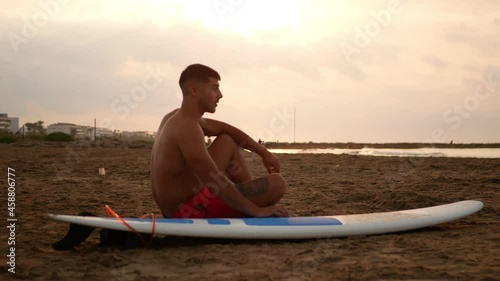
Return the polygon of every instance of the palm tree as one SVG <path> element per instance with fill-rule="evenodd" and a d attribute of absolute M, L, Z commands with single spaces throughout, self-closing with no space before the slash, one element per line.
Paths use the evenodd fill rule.
<path fill-rule="evenodd" d="M 26 127 L 26 128 L 30 134 L 35 135 L 41 135 L 45 134 L 45 130 L 43 126 L 44 123 L 45 122 L 40 120 L 40 121 L 33 123 L 27 122 L 29 123 L 25 123 L 24 127 Z"/>
<path fill-rule="evenodd" d="M 39 121 L 35 123 L 36 128 L 35 126 L 36 132 L 37 130 L 40 134 L 41 135 L 45 134 L 43 126 L 44 122 L 44 121 L 39 120 Z"/>
<path fill-rule="evenodd" d="M 24 125 L 28 131 L 30 135 L 31 134 L 35 134 L 36 132 L 36 124 L 34 123 L 28 123 L 30 122 L 27 123 Z"/>

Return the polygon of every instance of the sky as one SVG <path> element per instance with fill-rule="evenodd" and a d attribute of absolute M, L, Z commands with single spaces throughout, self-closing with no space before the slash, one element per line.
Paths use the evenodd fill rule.
<path fill-rule="evenodd" d="M 43 120 L 45 125 L 62 122 L 93 126 L 95 117 L 98 126 L 125 131 L 156 131 L 163 115 L 180 106 L 182 98 L 178 83 L 180 72 L 191 63 L 202 63 L 219 71 L 223 96 L 215 113 L 204 115 L 234 125 L 256 139 L 285 142 L 423 142 L 488 143 L 500 141 L 500 0 L 465 1 L 395 0 L 372 1 L 326 0 L 209 0 L 205 1 L 143 0 L 26 0 L 14 1 L 0 0 L 0 112 L 20 119 L 19 124 Z"/>

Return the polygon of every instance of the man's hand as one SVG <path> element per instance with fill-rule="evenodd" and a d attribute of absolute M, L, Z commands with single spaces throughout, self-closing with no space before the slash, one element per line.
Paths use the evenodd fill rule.
<path fill-rule="evenodd" d="M 211 119 L 205 118 L 201 118 L 199 123 L 206 137 L 207 136 L 217 136 L 221 134 L 227 134 L 232 137 L 235 142 L 241 147 L 249 150 L 258 154 L 262 157 L 264 165 L 269 173 L 280 173 L 280 167 L 278 159 L 263 146 L 256 142 L 245 133 L 239 129 L 230 125 L 226 123 Z"/>
<path fill-rule="evenodd" d="M 254 216 L 257 217 L 289 217 L 288 211 L 284 207 L 275 205 L 274 206 L 270 206 L 261 208 L 259 208 Z"/>
<path fill-rule="evenodd" d="M 262 156 L 263 163 L 269 173 L 280 173 L 280 166 L 278 158 L 273 154 L 270 152 L 266 150 L 266 151 Z"/>

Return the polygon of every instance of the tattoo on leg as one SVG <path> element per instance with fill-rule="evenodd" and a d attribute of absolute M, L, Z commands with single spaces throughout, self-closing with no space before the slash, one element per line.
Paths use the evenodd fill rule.
<path fill-rule="evenodd" d="M 237 184 L 236 187 L 240 192 L 242 195 L 247 196 L 255 196 L 262 195 L 268 192 L 269 188 L 269 181 L 267 177 L 262 177 L 250 181 Z"/>

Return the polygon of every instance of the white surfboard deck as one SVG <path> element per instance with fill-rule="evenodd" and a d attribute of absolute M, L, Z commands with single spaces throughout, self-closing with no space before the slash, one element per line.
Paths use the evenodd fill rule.
<path fill-rule="evenodd" d="M 348 215 L 304 217 L 274 218 L 214 219 L 174 219 L 156 218 L 155 234 L 164 235 L 221 238 L 248 239 L 301 239 L 339 237 L 343 237 L 355 235 L 372 235 L 405 231 L 432 226 L 468 216 L 480 210 L 484 206 L 481 201 L 468 200 L 454 203 L 424 208 L 399 211 Z M 59 221 L 101 228 L 127 231 L 131 230 L 116 218 L 58 215 L 48 214 L 49 218 Z M 151 233 L 153 225 L 151 218 L 122 218 L 139 233 Z"/>

